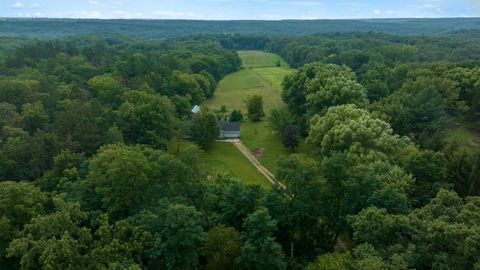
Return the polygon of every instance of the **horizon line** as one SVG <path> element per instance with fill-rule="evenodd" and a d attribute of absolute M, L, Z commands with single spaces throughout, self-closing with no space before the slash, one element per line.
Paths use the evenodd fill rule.
<path fill-rule="evenodd" d="M 220 22 L 243 21 L 262 21 L 269 22 L 292 21 L 320 21 L 325 20 L 332 21 L 339 20 L 337 21 L 358 20 L 409 20 L 422 19 L 426 20 L 449 19 L 480 19 L 480 16 L 454 16 L 450 17 L 384 17 L 380 18 L 376 17 L 350 18 L 296 18 L 274 19 L 199 19 L 177 18 L 93 18 L 71 17 L 0 17 L 0 20 L 35 20 L 44 19 L 67 20 L 104 20 L 102 21 L 116 20 L 129 21 L 127 20 L 135 21 L 133 20 L 142 21 L 216 21 Z"/>

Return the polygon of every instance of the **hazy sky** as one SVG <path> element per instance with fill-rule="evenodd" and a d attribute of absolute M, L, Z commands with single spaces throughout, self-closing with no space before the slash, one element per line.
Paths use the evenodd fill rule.
<path fill-rule="evenodd" d="M 398 0 L 392 1 L 382 0 L 346 0 L 342 1 L 320 0 L 184 0 L 47 0 L 0 0 L 0 17 L 50 17 L 73 18 L 99 18 L 106 19 L 113 18 L 182 19 L 213 19 L 218 20 L 241 19 L 263 19 L 267 20 L 288 19 L 382 18 L 429 17 L 480 17 L 480 0 Z"/>

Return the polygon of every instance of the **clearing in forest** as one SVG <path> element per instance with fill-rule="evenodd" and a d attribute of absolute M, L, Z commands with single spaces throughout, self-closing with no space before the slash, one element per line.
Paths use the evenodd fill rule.
<path fill-rule="evenodd" d="M 207 172 L 214 173 L 218 175 L 228 175 L 232 177 L 241 179 L 245 184 L 257 184 L 267 188 L 271 185 L 268 181 L 255 167 L 232 143 L 226 142 L 217 142 L 202 156 L 202 160 L 207 168 Z"/>
<path fill-rule="evenodd" d="M 258 152 L 254 150 L 260 150 L 258 155 L 256 157 L 262 165 L 266 167 L 271 172 L 275 174 L 277 170 L 277 161 L 293 153 L 310 154 L 309 150 L 302 139 L 298 148 L 293 152 L 284 148 L 280 136 L 271 131 L 273 130 L 268 125 L 268 121 L 254 122 L 246 121 L 242 123 L 241 130 L 242 135 L 241 139 L 245 146 L 253 152 Z"/>
<path fill-rule="evenodd" d="M 238 72 L 228 75 L 219 83 L 216 91 L 214 97 L 206 101 L 204 104 L 214 111 L 219 110 L 223 105 L 228 111 L 237 110 L 241 110 L 245 113 L 245 104 L 244 102 L 249 95 L 256 94 L 262 95 L 264 102 L 264 112 L 268 115 L 272 109 L 284 107 L 285 105 L 281 98 L 281 83 L 284 77 L 294 71 L 285 64 L 280 67 L 276 67 L 276 61 L 285 62 L 279 56 L 274 54 L 256 51 L 240 51 L 239 54 L 242 60 L 244 68 Z"/>
<path fill-rule="evenodd" d="M 219 83 L 214 97 L 206 102 L 206 106 L 213 110 L 219 110 L 223 104 L 229 112 L 235 109 L 245 111 L 244 101 L 249 94 L 262 94 L 264 102 L 264 111 L 268 115 L 272 109 L 285 107 L 286 105 L 281 98 L 281 84 L 285 76 L 293 72 L 279 55 L 257 51 L 239 51 L 244 69 L 229 75 Z M 292 153 L 284 148 L 281 141 L 281 136 L 272 132 L 266 119 L 259 122 L 251 122 L 247 119 L 241 124 L 241 141 L 262 165 L 272 173 L 276 173 L 278 160 Z M 206 153 L 203 159 L 219 166 L 215 167 L 241 179 L 248 183 L 253 183 L 265 186 L 271 186 L 266 178 L 258 172 L 252 173 L 253 166 L 233 145 L 228 143 L 216 142 L 214 147 Z M 297 152 L 305 153 L 309 152 L 302 141 Z M 282 63 L 280 67 L 276 66 L 278 62 Z"/>
<path fill-rule="evenodd" d="M 467 121 L 459 121 L 459 126 L 453 125 L 447 132 L 447 136 L 446 140 L 451 143 L 454 142 L 458 144 L 459 146 L 463 146 L 467 148 L 480 148 L 480 132 L 475 124 L 471 123 Z"/>
<path fill-rule="evenodd" d="M 272 67 L 289 67 L 288 63 L 282 59 L 279 55 L 271 53 L 261 51 L 249 50 L 243 51 L 238 51 L 238 55 L 242 60 L 242 67 L 247 69 L 249 68 Z"/>
<path fill-rule="evenodd" d="M 200 154 L 200 166 L 202 167 L 202 171 L 206 172 L 209 177 L 216 177 L 220 175 L 225 175 L 242 181 L 247 184 L 257 184 L 269 189 L 271 184 L 240 151 L 236 148 L 234 144 L 227 142 L 222 142 L 216 141 L 212 147 L 206 151 Z M 173 155 L 177 155 L 179 151 L 184 150 L 193 145 L 191 141 L 180 140 L 173 138 L 168 145 L 169 153 Z"/>

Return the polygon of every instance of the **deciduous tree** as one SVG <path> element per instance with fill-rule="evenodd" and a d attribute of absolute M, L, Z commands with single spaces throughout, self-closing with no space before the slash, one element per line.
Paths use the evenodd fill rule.
<path fill-rule="evenodd" d="M 263 100 L 262 96 L 258 95 L 250 95 L 245 102 L 246 104 L 247 114 L 250 120 L 255 121 L 259 121 L 265 114 L 263 108 Z"/>
<path fill-rule="evenodd" d="M 207 257 L 207 261 L 206 269 L 211 270 L 234 270 L 239 269 L 239 265 L 234 260 L 240 255 L 240 251 L 242 244 L 240 237 L 240 233 L 233 227 L 227 227 L 223 225 L 218 225 L 209 230 L 206 243 L 202 248 L 202 253 Z"/>
<path fill-rule="evenodd" d="M 237 260 L 242 269 L 285 269 L 284 255 L 281 246 L 276 242 L 274 237 L 272 237 L 272 233 L 277 229 L 276 224 L 277 222 L 270 217 L 267 209 L 259 209 L 247 217 L 244 223 L 244 227 L 245 231 L 242 234 L 242 238 L 245 242 L 241 250 L 241 254 Z"/>

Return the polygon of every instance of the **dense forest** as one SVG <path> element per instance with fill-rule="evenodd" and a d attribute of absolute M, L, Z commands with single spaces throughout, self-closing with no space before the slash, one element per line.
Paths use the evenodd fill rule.
<path fill-rule="evenodd" d="M 304 36 L 232 35 L 228 34 L 179 37 L 154 41 L 112 34 L 102 36 L 86 34 L 51 40 L 7 39 L 0 54 L 0 269 L 380 269 L 480 269 L 480 149 L 446 140 L 446 132 L 466 122 L 477 128 L 480 121 L 480 52 L 476 35 L 450 34 L 446 36 L 404 36 L 382 33 L 326 33 Z M 242 62 L 235 51 L 241 49 L 264 50 L 280 54 L 297 71 L 283 79 L 281 96 L 288 108 L 286 118 L 312 150 L 312 155 L 293 154 L 279 161 L 276 179 L 284 184 L 267 189 L 221 175 L 211 178 L 199 160 L 200 153 L 216 135 L 210 131 L 221 117 L 215 112 L 206 110 L 193 120 L 197 144 L 170 150 L 169 141 L 182 136 L 184 122 L 190 117 L 191 108 L 214 96 L 217 83 L 228 74 L 239 70 Z M 397 32 L 409 32 L 412 25 L 437 24 L 433 21 L 419 21 Z M 2 30 L 15 21 L 8 21 L 0 23 Z"/>
<path fill-rule="evenodd" d="M 430 35 L 436 35 L 468 30 L 477 30 L 480 23 L 480 18 L 450 18 L 428 19 L 417 18 L 403 19 L 367 19 L 333 20 L 287 20 L 273 21 L 249 20 L 235 21 L 181 20 L 118 20 L 78 19 L 55 19 L 39 18 L 35 19 L 21 18 L 0 18 L 0 36 L 40 38 L 55 38 L 80 34 L 100 33 L 115 33 L 153 39 L 158 39 L 196 34 L 256 34 L 254 33 L 285 35 L 305 35 L 317 33 L 350 32 L 378 32 L 407 35 L 419 34 Z"/>

